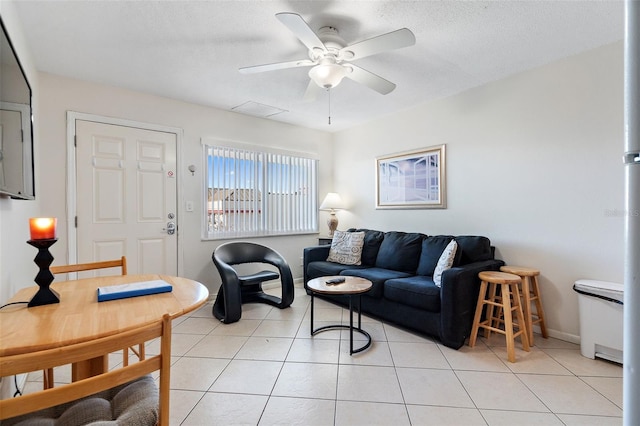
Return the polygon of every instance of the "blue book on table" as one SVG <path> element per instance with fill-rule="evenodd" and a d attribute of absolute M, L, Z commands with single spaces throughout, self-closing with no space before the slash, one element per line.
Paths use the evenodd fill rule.
<path fill-rule="evenodd" d="M 172 292 L 172 286 L 164 280 L 154 280 L 152 281 L 138 282 L 119 285 L 100 287 L 97 290 L 98 302 L 113 300 L 167 292 Z"/>

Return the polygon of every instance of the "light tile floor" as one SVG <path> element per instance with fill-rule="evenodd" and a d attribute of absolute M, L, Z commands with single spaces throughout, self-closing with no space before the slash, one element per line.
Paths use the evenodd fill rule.
<path fill-rule="evenodd" d="M 442 425 L 622 425 L 622 367 L 616 364 L 582 357 L 578 345 L 536 335 L 534 347 L 528 353 L 518 349 L 516 363 L 508 363 L 503 336 L 494 334 L 489 340 L 480 338 L 475 348 L 450 349 L 434 340 L 364 316 L 363 326 L 373 337 L 373 345 L 365 352 L 349 356 L 347 331 L 327 331 L 310 338 L 310 297 L 296 287 L 296 299 L 290 308 L 282 310 L 261 304 L 245 304 L 240 322 L 224 325 L 211 315 L 211 302 L 190 315 L 177 319 L 173 327 L 171 386 L 171 425 L 178 425 Z M 316 298 L 315 317 L 316 327 L 337 322 L 348 323 L 348 311 Z M 41 388 L 41 377 L 29 376 L 26 390 Z M 55 381 L 68 381 L 68 374 L 58 370 Z M 152 342 L 147 349 L 148 353 L 158 353 Z M 111 362 L 118 363 L 122 359 L 115 354 Z"/>

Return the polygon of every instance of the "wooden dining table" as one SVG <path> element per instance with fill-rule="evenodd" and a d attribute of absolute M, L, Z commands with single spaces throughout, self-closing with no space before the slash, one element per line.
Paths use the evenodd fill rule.
<path fill-rule="evenodd" d="M 201 283 L 185 278 L 163 275 L 140 275 L 108 276 L 67 281 L 55 282 L 50 287 L 59 294 L 60 303 L 31 307 L 27 307 L 26 303 L 7 306 L 0 310 L 0 356 L 23 354 L 47 349 L 58 348 L 119 333 L 161 320 L 164 314 L 168 314 L 173 319 L 197 309 L 207 301 L 209 293 L 206 287 Z M 150 281 L 162 280 L 172 285 L 172 291 L 170 292 L 98 302 L 97 293 L 98 287 Z M 108 370 L 108 354 L 72 365 L 72 380 L 95 375 Z M 16 302 L 28 302 L 38 289 L 37 285 L 19 290 L 7 303 Z"/>

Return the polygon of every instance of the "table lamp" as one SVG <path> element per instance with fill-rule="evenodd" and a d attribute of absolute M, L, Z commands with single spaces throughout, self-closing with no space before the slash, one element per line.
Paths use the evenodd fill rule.
<path fill-rule="evenodd" d="M 344 209 L 344 205 L 339 194 L 331 192 L 326 194 L 326 196 L 318 209 L 322 210 L 326 210 L 330 211 L 330 216 L 327 222 L 329 229 L 329 236 L 333 237 L 334 232 L 337 228 L 338 224 L 338 220 L 335 214 L 335 210 L 340 209 Z"/>
<path fill-rule="evenodd" d="M 39 272 L 36 277 L 35 280 L 39 287 L 38 291 L 28 303 L 28 307 L 38 306 L 60 302 L 58 293 L 51 289 L 50 285 L 54 278 L 49 269 L 50 265 L 54 259 L 49 251 L 49 247 L 53 245 L 57 240 L 56 230 L 57 222 L 57 218 L 32 218 L 29 220 L 30 232 L 30 239 L 27 243 L 37 248 L 38 253 L 33 261 L 39 266 Z"/>

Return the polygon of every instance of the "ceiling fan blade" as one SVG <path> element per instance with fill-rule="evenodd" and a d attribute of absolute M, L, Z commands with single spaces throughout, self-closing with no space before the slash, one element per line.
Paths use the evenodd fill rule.
<path fill-rule="evenodd" d="M 414 34 L 408 28 L 405 28 L 384 34 L 362 41 L 353 44 L 345 47 L 340 50 L 339 55 L 346 60 L 353 60 L 380 53 L 385 51 L 392 50 L 414 45 L 416 41 Z"/>
<path fill-rule="evenodd" d="M 318 97 L 318 96 L 323 89 L 318 86 L 314 81 L 310 79 L 306 90 L 303 98 L 304 102 L 310 102 L 315 101 Z"/>
<path fill-rule="evenodd" d="M 371 72 L 352 64 L 347 65 L 352 68 L 352 71 L 345 76 L 376 91 L 384 95 L 388 94 L 395 89 L 396 85 L 393 83 Z"/>
<path fill-rule="evenodd" d="M 303 19 L 299 14 L 284 12 L 282 13 L 277 13 L 276 16 L 280 21 L 292 31 L 295 36 L 299 38 L 302 42 L 309 50 L 313 50 L 315 48 L 319 48 L 326 51 L 324 44 L 315 33 Z"/>
<path fill-rule="evenodd" d="M 307 59 L 284 62 L 268 64 L 239 68 L 239 72 L 243 74 L 249 74 L 291 68 L 309 66 L 315 65 L 315 62 Z"/>

